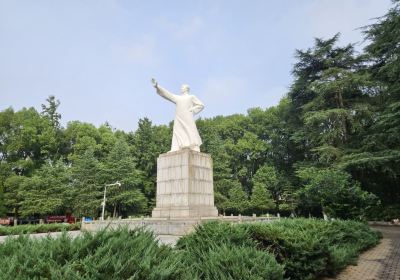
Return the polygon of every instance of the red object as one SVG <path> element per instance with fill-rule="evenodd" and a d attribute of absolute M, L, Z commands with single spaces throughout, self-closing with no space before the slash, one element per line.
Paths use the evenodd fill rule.
<path fill-rule="evenodd" d="M 69 224 L 75 223 L 75 217 L 74 217 L 71 215 L 54 215 L 50 216 L 47 216 L 46 221 L 46 223 L 60 223 L 64 222 L 71 223 Z"/>
<path fill-rule="evenodd" d="M 4 219 L 0 219 L 0 225 L 11 225 L 12 223 L 12 218 L 8 218 Z"/>

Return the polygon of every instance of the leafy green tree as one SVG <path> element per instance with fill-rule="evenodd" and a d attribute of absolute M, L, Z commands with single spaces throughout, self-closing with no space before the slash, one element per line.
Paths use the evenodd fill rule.
<path fill-rule="evenodd" d="M 69 189 L 70 188 L 69 175 L 69 169 L 61 160 L 54 163 L 50 162 L 45 164 L 30 177 L 26 177 L 19 191 L 19 197 L 23 198 L 19 205 L 19 211 L 22 216 L 32 216 L 36 214 L 43 216 L 49 214 L 64 214 L 69 211 L 68 206 L 71 201 Z"/>
<path fill-rule="evenodd" d="M 304 186 L 298 192 L 301 206 L 304 212 L 307 208 L 310 212 L 314 212 L 319 209 L 320 214 L 325 214 L 331 217 L 346 219 L 359 219 L 364 218 L 368 208 L 377 205 L 378 201 L 377 197 L 373 194 L 361 190 L 359 183 L 352 181 L 350 174 L 339 170 L 331 169 L 304 168 L 299 170 L 297 174 L 304 183 Z"/>
<path fill-rule="evenodd" d="M 231 143 L 227 148 L 228 154 L 232 155 L 231 156 L 231 165 L 234 176 L 238 179 L 244 187 L 246 192 L 248 195 L 251 193 L 252 185 L 252 178 L 256 172 L 258 168 L 265 160 L 265 156 L 269 148 L 268 144 L 261 140 L 253 133 L 249 132 L 245 132 L 242 138 L 238 140 L 236 144 Z"/>
<path fill-rule="evenodd" d="M 399 101 L 400 83 L 399 79 L 400 73 L 400 46 L 398 43 L 400 40 L 400 34 L 399 30 L 400 26 L 400 0 L 393 0 L 393 6 L 384 16 L 380 18 L 374 23 L 365 27 L 364 33 L 366 37 L 370 42 L 365 49 L 366 53 L 371 61 L 373 65 L 368 69 L 375 79 L 383 83 L 385 87 L 384 95 L 386 100 Z"/>
<path fill-rule="evenodd" d="M 107 190 L 107 206 L 112 209 L 111 212 L 114 217 L 119 213 L 127 215 L 130 214 L 141 214 L 146 212 L 148 203 L 146 198 L 143 193 L 143 186 L 144 176 L 142 171 L 136 169 L 134 160 L 130 153 L 129 147 L 124 139 L 117 139 L 114 145 L 103 164 L 102 179 L 105 184 L 109 184 L 117 181 L 121 182 L 121 186 L 110 186 Z"/>
<path fill-rule="evenodd" d="M 61 114 L 58 113 L 57 110 L 60 104 L 60 101 L 55 99 L 55 96 L 51 95 L 46 99 L 48 105 L 43 104 L 41 105 L 42 109 L 42 115 L 49 119 L 51 125 L 54 129 L 58 129 L 60 128 L 60 124 Z"/>
<path fill-rule="evenodd" d="M 13 157 L 13 151 L 10 151 L 9 147 L 11 139 L 10 139 L 12 129 L 13 131 L 14 121 L 13 122 L 15 113 L 13 109 L 11 107 L 0 112 L 0 158 L 2 162 L 5 161 L 9 162 L 11 160 L 10 157 Z"/>
<path fill-rule="evenodd" d="M 23 199 L 24 198 L 20 196 L 24 194 L 20 191 L 22 189 L 24 182 L 27 178 L 25 176 L 17 175 L 13 174 L 6 179 L 4 183 L 4 189 L 3 187 L 4 197 L 4 205 L 7 209 L 7 213 L 13 213 L 14 218 L 19 216 L 19 214 L 20 203 Z"/>
<path fill-rule="evenodd" d="M 99 133 L 99 139 L 97 147 L 97 158 L 100 160 L 104 158 L 108 157 L 111 151 L 114 147 L 117 141 L 117 137 L 115 135 L 113 131 L 113 129 L 108 123 L 102 125 L 97 129 Z"/>
<path fill-rule="evenodd" d="M 283 197 L 287 190 L 285 182 L 280 179 L 280 174 L 274 166 L 268 165 L 264 165 L 258 169 L 253 179 L 255 185 L 259 185 L 264 187 L 272 197 L 275 205 L 275 211 L 279 212 L 280 204 L 284 202 Z"/>
<path fill-rule="evenodd" d="M 293 129 L 287 121 L 291 104 L 288 98 L 284 97 L 277 106 L 271 107 L 264 110 L 260 108 L 248 109 L 248 116 L 250 119 L 250 130 L 258 136 L 258 138 L 267 143 L 268 147 L 263 164 L 267 163 L 272 164 L 277 167 L 278 170 L 287 173 L 293 172 L 292 168 L 297 156 L 294 148 L 295 144 L 291 138 L 293 133 Z"/>
<path fill-rule="evenodd" d="M 79 121 L 73 121 L 68 123 L 64 135 L 67 144 L 66 151 L 68 155 L 68 159 L 72 161 L 81 156 L 88 150 L 93 150 L 94 156 L 99 154 L 101 149 L 100 142 L 101 137 L 99 132 L 97 128 L 93 125 L 88 123 L 83 123 Z"/>
<path fill-rule="evenodd" d="M 375 91 L 375 84 L 370 81 L 370 76 L 362 70 L 363 60 L 355 55 L 353 45 L 342 47 L 336 46 L 339 34 L 328 40 L 316 39 L 314 48 L 303 51 L 296 51 L 299 62 L 295 65 L 294 72 L 296 80 L 290 94 L 294 106 L 296 106 L 300 117 L 303 123 L 294 137 L 300 136 L 305 145 L 305 159 L 316 161 L 321 165 L 329 166 L 336 161 L 344 154 L 344 150 L 351 142 L 353 136 L 358 134 L 365 129 L 364 125 L 369 123 L 371 117 L 368 113 L 369 107 L 367 100 Z"/>
<path fill-rule="evenodd" d="M 203 143 L 201 147 L 201 151 L 212 155 L 213 165 L 213 170 L 214 180 L 217 184 L 218 181 L 228 179 L 232 177 L 231 161 L 232 161 L 231 155 L 228 154 L 226 142 L 222 137 L 217 124 L 218 121 L 213 119 L 206 119 L 208 120 L 199 119 L 196 124 L 200 134 L 202 138 Z M 225 192 L 224 195 L 228 195 Z"/>
<path fill-rule="evenodd" d="M 261 214 L 265 214 L 266 212 L 271 210 L 275 208 L 275 204 L 272 198 L 270 193 L 263 184 L 256 183 L 253 188 L 253 192 L 251 196 L 250 204 L 253 211 L 253 213 L 260 215 Z"/>
<path fill-rule="evenodd" d="M 228 179 L 224 178 L 214 182 L 214 186 L 215 192 L 214 191 L 215 202 L 214 202 L 216 207 L 217 207 L 220 212 L 225 213 L 227 212 L 232 213 L 230 211 L 232 204 L 230 204 L 230 200 L 231 190 L 236 188 L 236 189 L 240 188 L 241 190 L 241 185 L 237 180 L 233 179 Z M 237 206 L 232 206 L 235 207 Z"/>
<path fill-rule="evenodd" d="M 249 208 L 249 204 L 248 197 L 246 193 L 243 189 L 239 181 L 232 181 L 232 186 L 229 190 L 229 198 L 224 206 L 225 210 L 227 214 L 232 214 L 236 215 L 241 214 L 245 214 L 248 212 Z"/>
<path fill-rule="evenodd" d="M 219 213 L 221 213 L 226 214 L 226 210 L 228 198 L 220 193 L 216 191 L 214 193 L 214 204 L 216 208 L 217 208 Z"/>
<path fill-rule="evenodd" d="M 10 177 L 12 174 L 11 168 L 10 166 L 7 162 L 1 161 L 0 162 L 0 217 L 4 216 L 9 212 L 11 213 L 12 211 L 8 211 L 12 209 L 7 209 L 6 204 L 4 192 L 5 190 L 5 182 L 9 176 Z"/>
<path fill-rule="evenodd" d="M 1 120 L 5 126 L 2 131 L 2 156 L 6 158 L 8 162 L 15 162 L 19 160 L 25 160 L 29 159 L 33 160 L 35 166 L 41 165 L 48 156 L 50 151 L 56 150 L 57 142 L 51 132 L 51 126 L 49 121 L 41 116 L 34 108 L 24 108 L 19 111 L 14 113 L 12 109 L 9 109 L 3 112 Z M 26 174 L 33 170 L 24 170 L 25 174 Z"/>
<path fill-rule="evenodd" d="M 352 174 L 354 178 L 361 182 L 363 188 L 378 195 L 384 204 L 392 209 L 399 209 L 400 191 L 398 187 L 400 183 L 400 85 L 399 77 L 400 73 L 400 47 L 398 43 L 400 39 L 400 1 L 393 1 L 394 5 L 385 16 L 378 19 L 376 23 L 366 27 L 365 32 L 366 38 L 371 42 L 365 47 L 366 56 L 370 61 L 367 69 L 372 81 L 379 85 L 374 95 L 369 98 L 371 119 L 366 131 L 360 135 L 359 140 L 351 151 L 344 157 L 339 166 Z M 398 211 L 393 217 L 400 215 L 400 211 Z"/>
<path fill-rule="evenodd" d="M 150 201 L 150 207 L 155 205 L 156 178 L 157 166 L 157 158 L 159 154 L 167 152 L 170 148 L 171 142 L 171 129 L 165 126 L 154 126 L 150 120 L 145 118 L 140 120 L 139 119 L 138 128 L 135 132 L 128 135 L 128 143 L 130 144 L 133 157 L 134 157 L 137 168 L 143 171 L 146 179 L 144 181 L 144 193 Z"/>
<path fill-rule="evenodd" d="M 95 158 L 93 149 L 88 149 L 84 154 L 80 155 L 72 162 L 71 173 L 72 182 L 71 185 L 71 195 L 73 199 L 72 203 L 73 207 L 73 211 L 76 216 L 98 216 L 101 206 L 104 187 L 100 179 L 100 173 L 101 169 L 98 160 Z"/>

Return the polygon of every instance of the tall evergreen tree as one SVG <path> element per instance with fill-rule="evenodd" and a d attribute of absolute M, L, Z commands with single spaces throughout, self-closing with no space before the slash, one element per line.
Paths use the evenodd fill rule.
<path fill-rule="evenodd" d="M 147 208 L 147 200 L 143 193 L 144 181 L 145 178 L 142 171 L 140 171 L 136 168 L 133 157 L 131 156 L 128 144 L 122 139 L 118 139 L 108 155 L 102 166 L 102 180 L 106 185 L 117 181 L 121 182 L 121 186 L 109 186 L 107 192 L 107 205 L 110 209 L 110 213 L 115 217 L 118 213 L 127 215 L 130 214 L 142 214 L 146 212 Z"/>
<path fill-rule="evenodd" d="M 95 158 L 93 149 L 88 149 L 84 154 L 80 155 L 72 162 L 71 173 L 72 182 L 71 195 L 74 198 L 72 203 L 73 205 L 73 211 L 76 216 L 86 216 L 97 217 L 100 211 L 103 194 L 104 185 L 102 183 L 100 179 L 100 166 L 98 160 Z"/>
<path fill-rule="evenodd" d="M 68 167 L 61 161 L 56 161 L 58 162 L 44 164 L 40 169 L 35 172 L 33 176 L 25 179 L 20 190 L 19 196 L 24 198 L 19 204 L 20 206 L 19 211 L 22 216 L 32 216 L 36 214 L 40 215 L 53 214 L 64 214 L 68 211 L 73 210 L 69 207 L 71 200 L 69 189 L 70 187 Z"/>

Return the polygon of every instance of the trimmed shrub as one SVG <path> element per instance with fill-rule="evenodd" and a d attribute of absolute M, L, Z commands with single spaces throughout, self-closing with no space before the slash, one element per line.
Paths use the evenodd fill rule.
<path fill-rule="evenodd" d="M 233 226 L 227 223 L 215 222 L 210 222 L 198 227 L 194 233 L 185 236 L 178 240 L 177 247 L 181 252 L 182 261 L 187 272 L 183 279 L 267 279 L 274 280 L 283 279 L 283 267 L 277 263 L 273 255 L 265 251 L 258 250 L 256 242 L 248 237 L 250 237 L 247 229 L 243 227 Z"/>
<path fill-rule="evenodd" d="M 202 225 L 193 233 L 183 237 L 178 242 L 177 247 L 193 252 L 195 258 L 200 259 L 196 252 L 203 252 L 211 246 L 220 246 L 224 245 L 232 247 L 239 246 L 246 246 L 256 248 L 274 255 L 278 263 L 284 265 L 284 275 L 286 279 L 315 279 L 320 276 L 327 275 L 333 275 L 349 264 L 353 264 L 360 252 L 376 244 L 379 239 L 379 234 L 371 230 L 363 223 L 351 221 L 329 221 L 310 219 L 286 219 L 271 223 L 233 224 L 217 222 L 213 222 Z"/>
<path fill-rule="evenodd" d="M 37 233 L 56 232 L 61 231 L 80 230 L 81 225 L 80 223 L 70 224 L 63 224 L 55 223 L 53 224 L 43 224 L 29 225 L 7 226 L 0 226 L 0 236 L 9 235 L 15 235 L 24 234 Z"/>
<path fill-rule="evenodd" d="M 180 271 L 177 260 L 174 256 L 170 247 L 162 245 L 160 246 L 151 233 L 143 231 L 129 231 L 124 229 L 113 231 L 104 231 L 93 235 L 86 233 L 72 240 L 66 233 L 55 239 L 48 237 L 40 240 L 36 239 L 31 239 L 26 236 L 21 236 L 16 239 L 8 238 L 5 243 L 0 245 L 0 275 L 5 279 L 109 279 L 176 279 L 176 273 Z"/>
<path fill-rule="evenodd" d="M 333 275 L 350 263 L 354 263 L 358 254 L 362 251 L 376 244 L 380 235 L 369 229 L 367 225 L 351 221 L 329 221 L 306 219 L 289 219 L 268 223 L 254 223 L 232 224 L 221 222 L 211 222 L 199 226 L 196 231 L 181 238 L 175 248 L 159 244 L 152 233 L 142 230 L 131 231 L 122 229 L 99 232 L 95 234 L 85 233 L 73 239 L 66 233 L 57 238 L 33 239 L 23 235 L 16 238 L 8 238 L 0 247 L 0 272 L 2 279 L 168 279 L 184 280 L 189 279 L 223 279 L 268 279 L 272 280 L 287 279 L 314 279 L 326 275 Z"/>
<path fill-rule="evenodd" d="M 247 246 L 256 247 L 257 243 L 251 239 L 247 227 L 243 227 L 233 226 L 227 222 L 223 222 L 213 221 L 198 226 L 195 231 L 180 238 L 177 243 L 176 247 L 180 249 L 190 250 L 209 250 L 210 244 L 215 245 L 219 245 L 228 244 L 232 246 Z"/>
<path fill-rule="evenodd" d="M 283 267 L 277 263 L 273 255 L 266 252 L 258 250 L 254 247 L 242 246 L 230 246 L 223 244 L 224 245 L 210 246 L 208 250 L 195 250 L 199 248 L 188 247 L 186 251 L 182 254 L 183 260 L 183 264 L 186 269 L 187 273 L 182 275 L 182 279 L 201 279 L 210 280 L 214 279 L 223 280 L 233 279 L 250 280 L 263 280 L 261 279 L 278 280 L 283 279 Z"/>

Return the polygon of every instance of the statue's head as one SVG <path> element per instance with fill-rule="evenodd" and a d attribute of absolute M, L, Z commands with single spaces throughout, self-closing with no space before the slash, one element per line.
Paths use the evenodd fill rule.
<path fill-rule="evenodd" d="M 184 83 L 181 87 L 181 93 L 184 94 L 189 94 L 190 90 L 190 89 L 189 85 L 185 84 Z"/>

